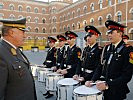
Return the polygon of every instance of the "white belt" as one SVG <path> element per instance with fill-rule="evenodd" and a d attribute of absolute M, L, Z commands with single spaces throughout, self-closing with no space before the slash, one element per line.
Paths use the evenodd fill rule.
<path fill-rule="evenodd" d="M 94 70 L 90 70 L 82 68 L 81 69 L 81 70 L 86 72 L 87 73 L 92 73 L 93 71 Z"/>
<path fill-rule="evenodd" d="M 46 61 L 47 63 L 51 63 L 53 61 L 47 60 Z"/>
<path fill-rule="evenodd" d="M 71 69 L 72 68 L 71 65 L 67 65 L 67 69 Z"/>
<path fill-rule="evenodd" d="M 60 64 L 61 63 L 57 63 L 58 67 Z"/>

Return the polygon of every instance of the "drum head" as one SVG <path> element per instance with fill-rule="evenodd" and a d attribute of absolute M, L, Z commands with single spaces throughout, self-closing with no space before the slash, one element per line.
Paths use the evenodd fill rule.
<path fill-rule="evenodd" d="M 75 94 L 84 95 L 91 95 L 100 93 L 101 91 L 96 88 L 96 86 L 90 87 L 86 87 L 85 85 L 81 85 L 83 86 L 80 86 L 75 89 L 74 88 L 74 92 Z"/>
<path fill-rule="evenodd" d="M 47 74 L 47 76 L 62 76 L 63 74 L 54 73 L 51 73 Z"/>
<path fill-rule="evenodd" d="M 79 83 L 78 81 L 74 80 L 72 79 L 74 78 L 66 78 L 59 80 L 57 84 L 62 85 L 75 85 Z"/>

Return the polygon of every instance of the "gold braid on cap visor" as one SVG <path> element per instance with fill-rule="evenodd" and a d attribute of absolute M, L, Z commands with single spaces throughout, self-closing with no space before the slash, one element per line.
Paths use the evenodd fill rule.
<path fill-rule="evenodd" d="M 25 29 L 27 27 L 25 25 L 19 24 L 3 24 L 4 26 L 8 26 L 12 27 Z"/>

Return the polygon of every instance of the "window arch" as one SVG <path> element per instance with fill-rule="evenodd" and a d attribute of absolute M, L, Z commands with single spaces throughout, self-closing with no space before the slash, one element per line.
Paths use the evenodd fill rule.
<path fill-rule="evenodd" d="M 35 9 L 34 7 L 34 12 L 37 13 L 38 13 L 39 9 L 36 7 Z"/>
<path fill-rule="evenodd" d="M 87 24 L 87 21 L 85 19 L 83 22 L 83 23 L 84 28 Z"/>
<path fill-rule="evenodd" d="M 44 8 L 42 8 L 42 14 L 45 14 L 46 13 L 46 9 Z"/>
<path fill-rule="evenodd" d="M 77 29 L 80 29 L 80 22 L 78 22 L 77 25 Z"/>
<path fill-rule="evenodd" d="M 94 3 L 91 3 L 90 7 L 92 12 L 94 11 Z"/>
<path fill-rule="evenodd" d="M 106 18 L 107 20 L 111 20 L 112 19 L 112 15 L 111 14 L 107 14 Z"/>
<path fill-rule="evenodd" d="M 63 27 L 64 31 L 66 31 L 67 30 L 65 24 Z"/>
<path fill-rule="evenodd" d="M 10 4 L 9 7 L 10 10 L 14 10 L 15 8 L 16 7 L 12 4 Z"/>
<path fill-rule="evenodd" d="M 18 9 L 21 13 L 23 6 L 21 5 L 19 5 L 18 8 Z"/>
<path fill-rule="evenodd" d="M 35 17 L 34 21 L 36 22 L 34 23 L 38 23 L 39 19 L 38 17 Z"/>
<path fill-rule="evenodd" d="M 29 25 L 27 28 L 29 31 L 30 32 L 31 31 L 31 27 Z"/>
<path fill-rule="evenodd" d="M 53 33 L 57 32 L 56 31 L 56 27 L 53 28 Z"/>
<path fill-rule="evenodd" d="M 29 6 L 26 7 L 27 11 L 27 12 L 31 12 L 31 7 Z"/>
<path fill-rule="evenodd" d="M 75 11 L 73 11 L 72 14 L 72 18 L 76 17 L 75 16 Z"/>
<path fill-rule="evenodd" d="M 84 6 L 83 8 L 84 14 L 87 13 L 87 6 Z"/>
<path fill-rule="evenodd" d="M 102 24 L 103 17 L 101 16 L 98 17 L 99 25 L 103 25 Z"/>
<path fill-rule="evenodd" d="M 46 28 L 42 28 L 42 32 L 45 33 L 46 33 Z"/>
<path fill-rule="evenodd" d="M 75 30 L 75 24 L 73 22 L 72 26 L 72 30 Z"/>
<path fill-rule="evenodd" d="M 129 31 L 130 35 L 130 39 L 133 40 L 133 29 L 132 27 Z"/>
<path fill-rule="evenodd" d="M 70 31 L 70 25 L 67 25 L 67 30 Z"/>
<path fill-rule="evenodd" d="M 27 16 L 27 22 L 30 22 L 31 21 L 31 17 L 29 16 Z"/>
<path fill-rule="evenodd" d="M 45 23 L 46 21 L 46 19 L 44 17 L 42 20 L 42 23 Z"/>
<path fill-rule="evenodd" d="M 133 20 L 133 8 L 131 8 L 129 12 L 131 15 L 131 20 Z"/>
<path fill-rule="evenodd" d="M 117 19 L 117 21 L 120 22 L 121 21 L 122 13 L 123 12 L 119 11 L 116 13 Z"/>
<path fill-rule="evenodd" d="M 3 5 L 4 6 L 1 2 L 0 4 L 0 9 L 3 9 Z"/>
<path fill-rule="evenodd" d="M 90 24 L 93 25 L 94 25 L 94 18 L 91 18 L 90 20 Z"/>
<path fill-rule="evenodd" d="M 99 0 L 98 2 L 100 10 L 101 8 L 102 10 L 102 6 L 103 0 Z"/>
<path fill-rule="evenodd" d="M 55 13 L 56 11 L 56 7 L 52 7 L 52 13 Z"/>
<path fill-rule="evenodd" d="M 15 19 L 15 17 L 12 13 L 9 17 L 11 19 Z"/>
<path fill-rule="evenodd" d="M 77 16 L 80 16 L 80 8 L 78 8 L 77 11 Z"/>
<path fill-rule="evenodd" d="M 39 28 L 37 26 L 35 29 L 36 34 L 37 33 L 39 32 Z"/>
<path fill-rule="evenodd" d="M 55 16 L 52 18 L 54 24 L 55 22 L 56 24 L 56 17 Z"/>
<path fill-rule="evenodd" d="M 70 13 L 68 13 L 67 15 L 68 17 L 68 21 L 70 18 Z"/>

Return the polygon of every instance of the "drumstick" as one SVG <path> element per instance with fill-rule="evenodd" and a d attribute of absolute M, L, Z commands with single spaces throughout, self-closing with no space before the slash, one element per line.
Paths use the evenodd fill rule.
<path fill-rule="evenodd" d="M 105 81 L 100 81 L 98 82 L 90 83 L 90 85 L 96 85 L 98 83 L 105 83 Z"/>

